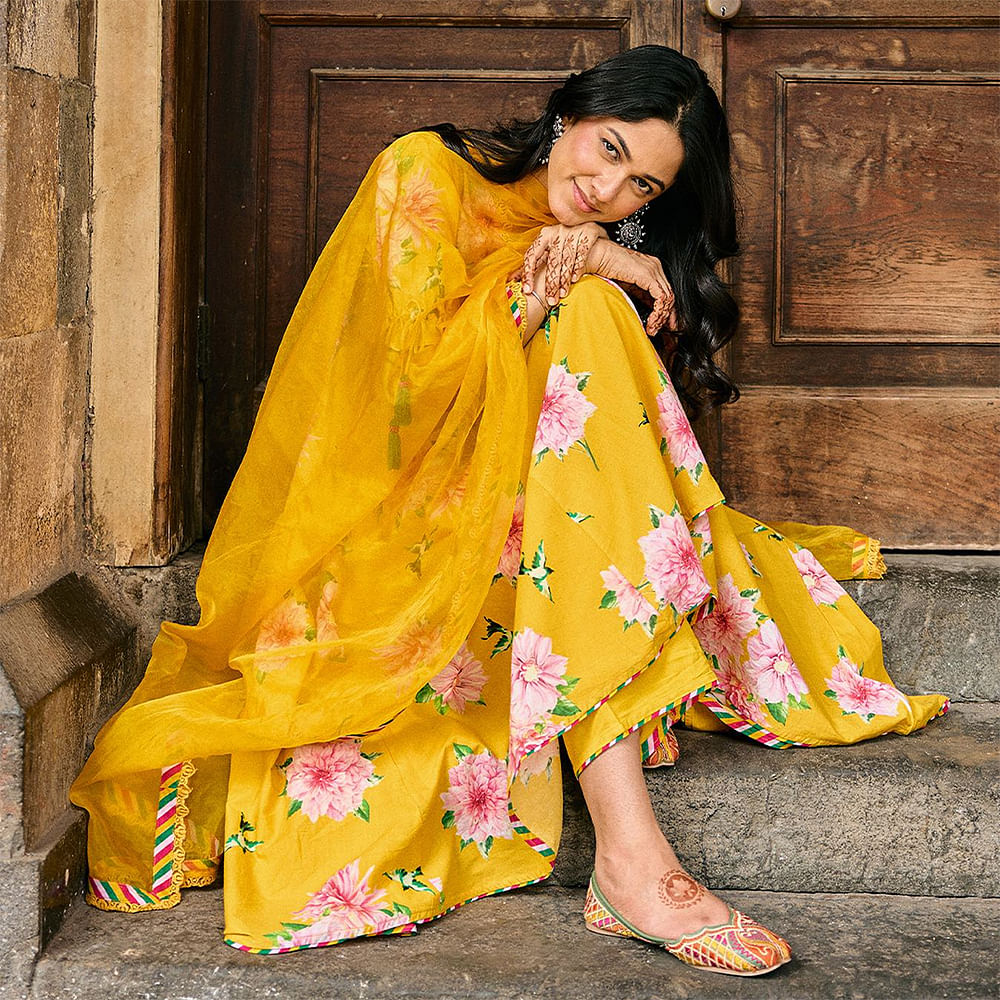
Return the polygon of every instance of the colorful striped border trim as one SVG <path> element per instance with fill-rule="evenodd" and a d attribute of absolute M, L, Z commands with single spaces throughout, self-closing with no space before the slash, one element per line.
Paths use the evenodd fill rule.
<path fill-rule="evenodd" d="M 381 937 L 396 934 L 412 934 L 417 932 L 419 926 L 440 918 L 469 903 L 544 882 L 551 876 L 547 874 L 538 878 L 488 891 L 454 904 L 439 912 L 418 918 L 398 927 L 388 929 L 377 934 L 366 934 L 363 929 L 351 936 L 313 944 L 290 946 L 280 946 L 272 948 L 255 948 L 228 938 L 223 938 L 225 944 L 237 950 L 255 954 L 267 955 L 288 953 L 335 945 L 362 937 Z"/>
<path fill-rule="evenodd" d="M 549 862 L 550 866 L 554 865 L 556 853 L 544 840 L 533 834 L 508 804 L 508 811 L 514 831 L 523 839 L 526 844 Z"/>
<path fill-rule="evenodd" d="M 190 789 L 189 782 L 195 770 L 190 760 L 167 766 L 161 770 L 154 837 L 151 886 L 148 891 L 131 884 L 88 878 L 89 890 L 85 901 L 99 909 L 130 912 L 174 907 L 180 901 L 180 889 L 190 876 L 191 884 L 205 884 L 206 872 L 186 872 L 184 861 L 185 818 L 187 814 L 186 799 Z"/>
<path fill-rule="evenodd" d="M 515 282 L 508 282 L 506 286 L 506 294 L 509 307 L 516 327 L 519 331 L 523 324 L 526 311 L 526 300 L 518 287 L 515 291 Z"/>
<path fill-rule="evenodd" d="M 676 708 L 689 704 L 698 698 L 709 689 L 706 684 L 685 695 L 681 698 L 656 711 L 645 717 L 604 745 L 583 761 L 576 773 L 577 779 L 589 765 L 603 753 L 638 730 L 644 725 L 662 717 Z"/>
<path fill-rule="evenodd" d="M 718 692 L 719 688 L 711 688 L 698 698 L 699 703 L 704 705 L 728 727 L 757 742 L 769 747 L 779 749 L 792 746 L 807 747 L 812 744 L 782 739 L 759 724 L 747 720 L 735 714 L 732 709 L 721 701 L 714 692 Z"/>

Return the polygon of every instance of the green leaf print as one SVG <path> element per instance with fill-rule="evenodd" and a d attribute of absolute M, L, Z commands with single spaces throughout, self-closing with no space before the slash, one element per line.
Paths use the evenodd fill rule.
<path fill-rule="evenodd" d="M 404 915 L 408 918 L 412 916 L 412 912 L 410 908 L 403 904 L 395 900 L 392 904 L 391 908 L 384 908 L 380 911 L 388 916 Z"/>
<path fill-rule="evenodd" d="M 645 405 L 641 400 L 639 403 L 642 415 L 642 418 L 637 426 L 642 426 L 647 425 L 650 423 Z"/>
<path fill-rule="evenodd" d="M 491 658 L 498 654 L 510 648 L 513 641 L 513 632 L 486 616 L 484 619 L 487 627 L 486 634 L 483 639 L 488 639 L 494 636 L 499 636 L 490 654 Z"/>
<path fill-rule="evenodd" d="M 453 810 L 448 810 L 443 814 L 441 822 L 443 828 L 448 829 L 455 825 L 455 816 Z"/>
<path fill-rule="evenodd" d="M 301 800 L 294 800 L 288 811 L 287 816 L 290 817 L 299 811 L 301 808 L 302 803 Z"/>
<path fill-rule="evenodd" d="M 593 515 L 567 511 L 565 513 L 570 519 L 579 524 L 593 518 Z"/>
<path fill-rule="evenodd" d="M 415 701 L 419 703 L 424 703 L 432 699 L 435 693 L 430 683 L 427 683 L 418 691 L 415 697 Z"/>
<path fill-rule="evenodd" d="M 548 577 L 552 574 L 553 570 L 546 564 L 544 548 L 544 540 L 541 540 L 534 554 L 530 567 L 525 564 L 523 556 L 520 565 L 519 574 L 530 578 L 536 589 L 550 600 L 554 601 L 548 581 Z"/>
<path fill-rule="evenodd" d="M 494 842 L 494 838 L 489 835 L 483 843 L 479 845 L 480 851 L 484 858 L 488 858 L 489 854 Z"/>
<path fill-rule="evenodd" d="M 617 598 L 615 592 L 611 590 L 607 590 L 604 594 L 600 603 L 600 609 L 609 609 L 615 607 L 617 602 Z"/>
<path fill-rule="evenodd" d="M 774 719 L 781 724 L 787 723 L 787 710 L 785 704 L 781 703 L 774 703 L 766 702 L 766 707 Z"/>
<path fill-rule="evenodd" d="M 466 745 L 454 743 L 453 748 L 456 758 L 460 761 L 464 759 L 465 757 L 473 754 L 472 748 Z"/>
<path fill-rule="evenodd" d="M 649 508 L 650 520 L 653 527 L 658 529 L 662 517 L 665 516 L 662 511 L 650 504 Z"/>
<path fill-rule="evenodd" d="M 766 525 L 759 523 L 752 529 L 752 533 L 760 533 L 765 532 L 769 529 Z"/>
<path fill-rule="evenodd" d="M 551 711 L 551 715 L 564 717 L 578 714 L 580 710 L 572 701 L 562 696 L 560 696 L 554 707 Z"/>
<path fill-rule="evenodd" d="M 592 451 L 589 445 L 585 439 L 581 438 L 578 443 L 582 449 L 588 456 L 591 460 L 594 466 L 595 470 L 599 472 L 600 468 Z"/>
<path fill-rule="evenodd" d="M 316 628 L 313 626 L 311 626 L 306 628 L 304 635 L 305 640 L 310 642 L 315 641 L 317 634 Z"/>
<path fill-rule="evenodd" d="M 370 822 L 370 807 L 368 802 L 366 799 L 362 799 L 360 806 L 355 810 L 353 814 L 362 820 L 367 823 Z"/>
<path fill-rule="evenodd" d="M 391 872 L 384 872 L 383 875 L 391 881 L 398 883 L 404 890 L 410 890 L 438 895 L 438 890 L 425 880 L 426 877 L 422 871 L 422 866 L 418 867 L 411 871 L 401 868 L 395 869 Z"/>
<path fill-rule="evenodd" d="M 244 854 L 254 852 L 257 846 L 262 844 L 264 840 L 253 840 L 248 836 L 255 832 L 255 826 L 251 824 L 241 811 L 238 832 L 227 837 L 224 848 L 224 852 L 233 847 L 239 847 Z"/>

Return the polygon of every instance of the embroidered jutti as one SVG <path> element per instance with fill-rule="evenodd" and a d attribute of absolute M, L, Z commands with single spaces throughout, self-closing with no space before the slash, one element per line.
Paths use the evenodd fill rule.
<path fill-rule="evenodd" d="M 581 280 L 525 347 L 518 298 L 506 284 L 540 226 L 550 223 L 543 185 L 531 178 L 507 187 L 490 184 L 428 133 L 399 139 L 377 159 L 311 275 L 279 350 L 248 450 L 208 544 L 197 589 L 202 618 L 197 626 L 162 625 L 146 676 L 128 703 L 104 728 L 71 796 L 89 811 L 90 903 L 110 910 L 172 907 L 185 886 L 210 884 L 225 866 L 226 941 L 237 948 L 268 953 L 324 945 L 360 935 L 404 932 L 469 900 L 547 877 L 558 848 L 562 797 L 556 738 L 561 736 L 578 773 L 604 749 L 638 729 L 650 762 L 674 760 L 673 724 L 734 729 L 770 747 L 848 743 L 890 731 L 907 733 L 948 708 L 943 696 L 906 697 L 893 687 L 883 667 L 878 633 L 833 578 L 881 574 L 877 543 L 846 528 L 763 524 L 728 507 L 708 469 L 679 402 L 627 298 L 616 286 L 592 276 Z"/>

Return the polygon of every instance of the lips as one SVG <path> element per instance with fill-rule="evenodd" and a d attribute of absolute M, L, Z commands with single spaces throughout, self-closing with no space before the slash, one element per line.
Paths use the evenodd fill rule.
<path fill-rule="evenodd" d="M 592 214 L 598 210 L 588 201 L 575 181 L 573 181 L 572 186 L 573 198 L 577 208 L 583 213 Z"/>

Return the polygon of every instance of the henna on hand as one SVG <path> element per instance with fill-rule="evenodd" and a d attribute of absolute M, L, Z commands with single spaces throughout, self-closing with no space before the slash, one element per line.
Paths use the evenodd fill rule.
<path fill-rule="evenodd" d="M 694 905 L 706 896 L 706 888 L 688 874 L 680 869 L 673 869 L 664 873 L 659 880 L 657 888 L 659 900 L 666 906 L 677 909 L 687 908 Z"/>

